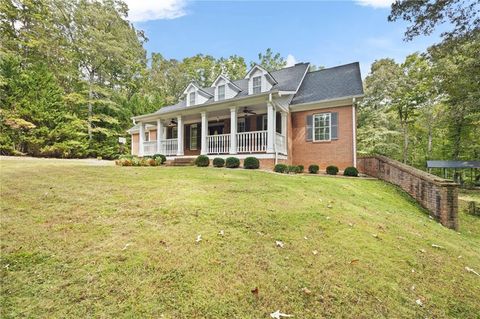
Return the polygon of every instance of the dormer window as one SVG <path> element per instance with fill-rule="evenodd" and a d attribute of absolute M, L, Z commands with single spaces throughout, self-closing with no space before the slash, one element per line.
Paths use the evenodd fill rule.
<path fill-rule="evenodd" d="M 190 94 L 189 92 L 189 105 L 195 105 L 195 92 L 191 92 Z"/>
<path fill-rule="evenodd" d="M 218 94 L 217 99 L 220 100 L 224 100 L 225 98 L 225 85 L 219 85 L 217 89 Z"/>
<path fill-rule="evenodd" d="M 252 82 L 253 80 L 253 86 L 252 91 L 253 89 L 253 94 L 261 93 L 261 76 L 255 76 L 257 77 L 253 77 Z"/>

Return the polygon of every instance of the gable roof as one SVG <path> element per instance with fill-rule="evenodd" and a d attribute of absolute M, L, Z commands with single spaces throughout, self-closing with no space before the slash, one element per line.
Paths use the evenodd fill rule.
<path fill-rule="evenodd" d="M 276 79 L 273 77 L 271 73 L 261 66 L 257 64 L 255 64 L 247 73 L 244 78 L 247 79 L 249 79 L 252 73 L 257 69 L 261 71 L 269 81 L 272 85 L 276 84 L 278 83 Z"/>
<path fill-rule="evenodd" d="M 186 94 L 187 90 L 192 86 L 194 86 L 198 91 L 202 93 L 208 97 L 213 97 L 214 92 L 210 89 L 212 88 L 203 88 L 198 85 L 195 81 L 193 81 L 188 84 L 183 93 L 184 94 Z"/>
<path fill-rule="evenodd" d="M 211 86 L 211 87 L 215 87 L 217 82 L 221 79 L 222 79 L 229 85 L 233 88 L 238 91 L 242 91 L 242 90 L 239 86 L 234 83 L 228 78 L 222 74 L 220 74 L 213 82 Z"/>
<path fill-rule="evenodd" d="M 291 105 L 306 103 L 325 100 L 331 100 L 346 97 L 353 97 L 363 95 L 363 88 L 359 64 L 358 62 L 348 64 L 319 70 L 307 73 L 298 91 L 292 100 Z"/>

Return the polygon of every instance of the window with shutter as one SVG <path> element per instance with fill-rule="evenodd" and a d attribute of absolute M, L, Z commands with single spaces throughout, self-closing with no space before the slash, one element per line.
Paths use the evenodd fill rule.
<path fill-rule="evenodd" d="M 331 139 L 331 113 L 320 113 L 318 114 L 314 114 L 313 117 L 313 141 L 330 141 Z"/>
<path fill-rule="evenodd" d="M 331 139 L 338 139 L 338 112 L 332 112 L 331 115 Z"/>
<path fill-rule="evenodd" d="M 308 115 L 306 118 L 306 130 L 305 134 L 306 138 L 306 141 L 312 141 L 313 139 L 313 132 L 312 127 L 313 117 L 312 115 Z"/>

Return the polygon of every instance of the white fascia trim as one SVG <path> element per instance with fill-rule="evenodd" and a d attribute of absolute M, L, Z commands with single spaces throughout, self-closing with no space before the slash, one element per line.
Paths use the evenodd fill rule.
<path fill-rule="evenodd" d="M 204 96 L 209 97 L 213 97 L 213 95 L 205 91 L 194 83 L 195 82 L 190 82 L 187 86 L 185 90 L 183 91 L 182 95 L 186 95 L 187 92 L 192 85 L 196 90 L 198 92 L 203 94 Z"/>
<path fill-rule="evenodd" d="M 357 101 L 365 95 L 356 95 L 354 96 L 344 97 L 335 99 L 316 101 L 305 103 L 290 105 L 290 112 L 296 112 L 310 110 L 314 109 L 323 108 L 335 107 L 352 105 L 353 98 Z"/>
<path fill-rule="evenodd" d="M 221 74 L 215 79 L 216 80 L 212 83 L 211 87 L 216 87 L 217 85 L 218 80 L 221 79 L 225 80 L 226 84 L 229 85 L 237 91 L 240 92 L 243 90 L 235 84 L 229 79 L 225 76 Z"/>
<path fill-rule="evenodd" d="M 268 79 L 271 84 L 278 84 L 278 83 L 270 73 L 265 69 L 259 65 L 257 64 L 255 64 L 249 71 L 244 78 L 245 79 L 250 79 L 251 74 L 254 70 L 258 68 L 263 74 Z"/>
<path fill-rule="evenodd" d="M 296 94 L 301 86 L 307 73 L 308 73 L 310 67 L 310 63 L 308 63 L 307 67 L 303 76 L 294 94 Z"/>

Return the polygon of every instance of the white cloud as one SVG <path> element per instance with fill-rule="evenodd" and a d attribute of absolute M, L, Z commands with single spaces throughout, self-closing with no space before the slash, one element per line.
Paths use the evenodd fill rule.
<path fill-rule="evenodd" d="M 391 4 L 395 1 L 393 0 L 355 0 L 356 3 L 362 6 L 370 6 L 374 8 L 390 8 Z"/>
<path fill-rule="evenodd" d="M 288 54 L 286 60 L 286 67 L 289 67 L 295 65 L 297 62 L 296 58 L 291 54 Z"/>
<path fill-rule="evenodd" d="M 129 8 L 129 20 L 133 22 L 139 22 L 152 20 L 169 19 L 173 19 L 181 17 L 187 14 L 185 8 L 187 4 L 187 0 L 125 0 Z"/>

